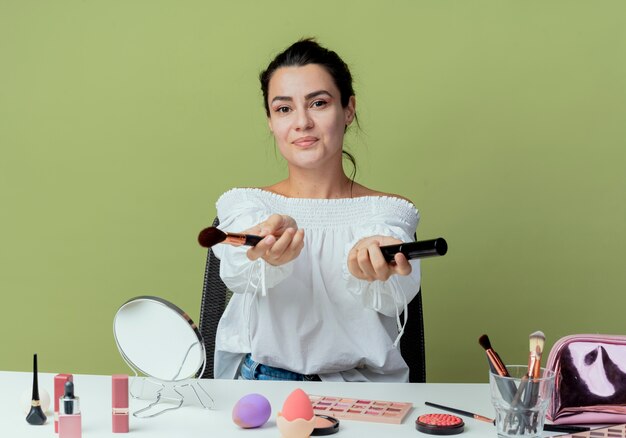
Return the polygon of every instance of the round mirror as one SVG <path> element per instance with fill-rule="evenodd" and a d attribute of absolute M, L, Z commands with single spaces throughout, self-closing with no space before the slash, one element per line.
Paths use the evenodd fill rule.
<path fill-rule="evenodd" d="M 175 382 L 195 377 L 197 373 L 203 371 L 205 360 L 205 349 L 201 334 L 189 316 L 169 301 L 153 296 L 141 296 L 129 300 L 120 307 L 115 316 L 113 326 L 115 340 L 121 355 L 132 368 L 148 376 L 164 381 Z"/>

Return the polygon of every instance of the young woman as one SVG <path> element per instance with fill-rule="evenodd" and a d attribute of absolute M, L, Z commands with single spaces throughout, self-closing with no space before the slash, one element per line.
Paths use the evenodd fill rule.
<path fill-rule="evenodd" d="M 322 47 L 312 40 L 301 40 L 292 45 L 274 59 L 260 77 L 269 128 L 288 167 L 288 177 L 271 186 L 260 188 L 235 188 L 223 194 L 216 203 L 221 230 L 265 236 L 263 240 L 252 248 L 217 245 L 213 249 L 221 261 L 221 275 L 228 288 L 235 292 L 220 321 L 216 337 L 215 378 L 230 378 L 294 380 L 385 381 L 408 381 L 408 368 L 400 353 L 398 342 L 402 332 L 399 315 L 419 290 L 420 278 L 419 261 L 409 261 L 401 254 L 395 255 L 395 264 L 386 263 L 378 247 L 412 240 L 419 218 L 415 206 L 406 199 L 367 188 L 351 180 L 344 172 L 342 163 L 343 151 L 344 133 L 354 120 L 356 103 L 349 69 L 336 53 Z"/>

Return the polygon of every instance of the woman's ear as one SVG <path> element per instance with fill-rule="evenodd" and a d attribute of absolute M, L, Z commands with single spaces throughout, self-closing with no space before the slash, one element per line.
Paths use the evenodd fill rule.
<path fill-rule="evenodd" d="M 270 117 L 267 117 L 268 126 L 271 133 L 273 134 L 272 122 Z"/>
<path fill-rule="evenodd" d="M 356 102 L 355 97 L 354 95 L 349 98 L 348 104 L 344 109 L 345 118 L 345 122 L 346 126 L 350 125 L 354 119 L 356 111 Z"/>

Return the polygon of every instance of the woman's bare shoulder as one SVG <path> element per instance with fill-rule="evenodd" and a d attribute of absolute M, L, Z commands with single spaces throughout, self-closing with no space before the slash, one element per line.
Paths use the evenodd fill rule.
<path fill-rule="evenodd" d="M 279 195 L 285 195 L 286 191 L 285 187 L 286 183 L 284 180 L 271 185 L 261 187 L 257 187 L 258 189 L 263 191 L 268 192 Z"/>

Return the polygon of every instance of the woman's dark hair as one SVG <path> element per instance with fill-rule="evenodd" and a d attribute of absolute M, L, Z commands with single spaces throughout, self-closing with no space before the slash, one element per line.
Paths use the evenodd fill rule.
<path fill-rule="evenodd" d="M 313 38 L 307 38 L 298 41 L 276 56 L 264 71 L 260 75 L 261 88 L 263 93 L 264 105 L 267 117 L 270 117 L 270 110 L 268 100 L 269 83 L 272 76 L 279 68 L 286 67 L 300 67 L 312 64 L 320 65 L 329 73 L 338 89 L 340 93 L 340 100 L 343 108 L 347 107 L 349 103 L 350 97 L 355 95 L 352 83 L 352 76 L 347 65 L 339 56 L 336 52 L 327 49 L 318 44 Z M 354 182 L 357 167 L 355 157 L 350 153 L 344 150 L 342 152 L 345 156 L 353 165 L 353 171 L 350 179 Z"/>

